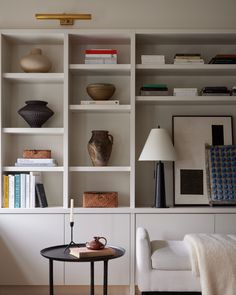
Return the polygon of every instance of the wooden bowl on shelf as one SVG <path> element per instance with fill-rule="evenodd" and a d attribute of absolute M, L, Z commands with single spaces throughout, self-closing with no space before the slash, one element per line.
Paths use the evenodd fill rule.
<path fill-rule="evenodd" d="M 94 100 L 109 100 L 112 96 L 114 93 L 116 88 L 115 87 L 113 84 L 103 83 L 95 83 L 93 84 L 89 84 L 86 89 L 89 96 Z"/>

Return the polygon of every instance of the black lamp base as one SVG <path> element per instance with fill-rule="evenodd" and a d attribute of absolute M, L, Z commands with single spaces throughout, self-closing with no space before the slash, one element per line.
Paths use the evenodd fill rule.
<path fill-rule="evenodd" d="M 166 208 L 166 204 L 165 189 L 164 169 L 164 163 L 163 163 L 160 161 L 155 163 L 155 194 L 154 207 L 157 208 Z"/>

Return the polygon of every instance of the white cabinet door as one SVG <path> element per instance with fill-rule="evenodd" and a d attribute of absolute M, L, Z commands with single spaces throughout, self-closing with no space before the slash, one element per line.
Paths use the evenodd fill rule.
<path fill-rule="evenodd" d="M 147 229 L 149 233 L 151 240 L 155 239 L 172 240 L 182 240 L 185 234 L 190 233 L 214 233 L 214 214 L 136 214 L 136 227 L 143 227 Z"/>
<path fill-rule="evenodd" d="M 215 217 L 215 232 L 221 234 L 236 234 L 236 214 L 216 214 Z"/>
<path fill-rule="evenodd" d="M 78 243 L 83 243 L 92 240 L 94 236 L 103 236 L 107 238 L 108 244 L 122 247 L 127 251 L 123 257 L 108 261 L 108 284 L 113 285 L 129 285 L 130 253 L 130 219 L 129 214 L 75 214 L 74 237 L 74 241 Z M 88 285 L 90 282 L 90 263 L 65 263 L 65 284 L 72 285 Z M 103 283 L 103 262 L 95 262 L 95 284 L 98 285 Z M 69 216 L 66 214 L 65 229 L 66 240 L 68 243 L 70 239 L 69 222 Z"/>
<path fill-rule="evenodd" d="M 48 260 L 40 255 L 40 250 L 46 247 L 60 244 L 64 244 L 64 215 L 60 214 L 0 214 L 0 221 L 0 284 L 13 285 L 48 285 L 48 277 L 49 265 Z M 55 284 L 63 284 L 63 263 L 58 263 L 54 268 L 54 276 Z"/>

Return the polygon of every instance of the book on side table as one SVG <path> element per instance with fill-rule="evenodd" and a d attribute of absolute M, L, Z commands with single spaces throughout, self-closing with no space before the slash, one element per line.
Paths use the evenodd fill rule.
<path fill-rule="evenodd" d="M 78 258 L 94 257 L 101 256 L 110 256 L 115 254 L 115 253 L 114 249 L 108 247 L 98 250 L 91 250 L 85 247 L 71 247 L 70 250 L 70 254 Z"/>

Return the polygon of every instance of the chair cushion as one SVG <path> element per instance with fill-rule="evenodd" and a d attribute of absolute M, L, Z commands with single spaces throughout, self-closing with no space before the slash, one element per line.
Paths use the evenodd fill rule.
<path fill-rule="evenodd" d="M 152 266 L 153 269 L 164 270 L 191 270 L 191 263 L 187 245 L 186 245 L 184 241 L 166 241 L 156 240 L 151 242 L 151 246 L 152 254 L 151 256 Z"/>

